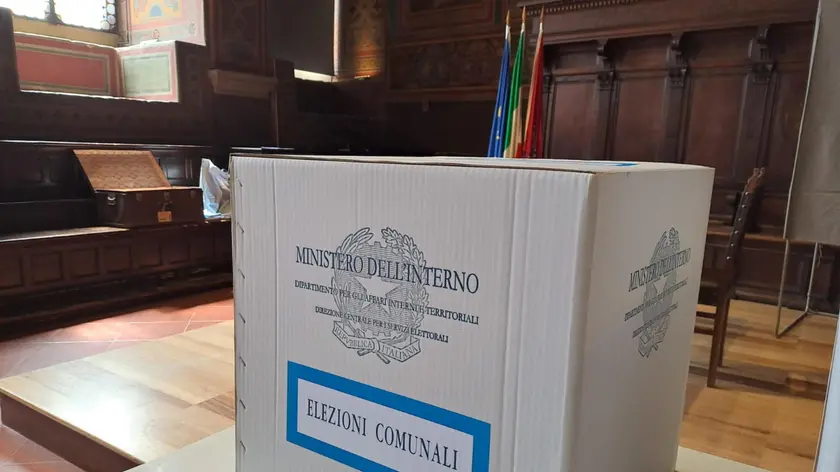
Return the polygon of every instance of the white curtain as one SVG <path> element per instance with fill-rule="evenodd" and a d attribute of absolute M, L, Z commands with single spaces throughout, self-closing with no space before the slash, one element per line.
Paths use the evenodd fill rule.
<path fill-rule="evenodd" d="M 818 11 L 810 73 L 790 194 L 785 229 L 785 237 L 791 240 L 822 243 L 829 245 L 840 245 L 840 54 L 840 0 L 821 0 Z"/>

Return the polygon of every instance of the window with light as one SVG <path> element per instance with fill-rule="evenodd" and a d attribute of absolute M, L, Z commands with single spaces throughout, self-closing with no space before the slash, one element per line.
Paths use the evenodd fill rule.
<path fill-rule="evenodd" d="M 10 8 L 15 15 L 46 21 L 52 24 L 60 24 L 87 28 L 110 32 L 116 32 L 117 25 L 115 0 L 0 0 L 0 7 Z"/>

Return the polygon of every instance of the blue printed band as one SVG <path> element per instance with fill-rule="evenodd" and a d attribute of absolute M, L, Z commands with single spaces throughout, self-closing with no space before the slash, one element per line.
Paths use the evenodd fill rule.
<path fill-rule="evenodd" d="M 349 451 L 307 435 L 299 431 L 298 422 L 299 381 L 301 380 L 404 413 L 471 436 L 473 441 L 472 454 L 472 472 L 489 472 L 490 454 L 490 424 L 429 404 L 296 363 L 289 361 L 288 365 L 287 402 L 287 423 L 286 438 L 289 442 L 361 471 L 369 472 L 399 472 L 394 469 L 360 456 Z"/>
<path fill-rule="evenodd" d="M 624 167 L 637 166 L 638 163 L 627 162 L 605 161 L 583 160 L 574 162 L 586 165 L 596 165 L 618 167 Z"/>

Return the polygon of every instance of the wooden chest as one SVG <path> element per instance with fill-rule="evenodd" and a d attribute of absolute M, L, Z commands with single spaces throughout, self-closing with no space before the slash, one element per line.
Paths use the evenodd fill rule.
<path fill-rule="evenodd" d="M 197 187 L 172 187 L 151 152 L 146 151 L 96 150 L 73 150 L 96 196 L 98 220 L 100 224 L 127 228 L 149 226 L 172 223 L 187 223 L 204 221 L 202 190 Z"/>

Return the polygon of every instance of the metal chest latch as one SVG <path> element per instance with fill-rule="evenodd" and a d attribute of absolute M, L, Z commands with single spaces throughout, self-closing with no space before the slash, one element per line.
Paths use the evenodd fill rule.
<path fill-rule="evenodd" d="M 171 203 L 167 202 L 162 204 L 161 203 L 161 207 L 157 214 L 157 218 L 159 223 L 167 223 L 172 222 L 172 218 Z"/>

